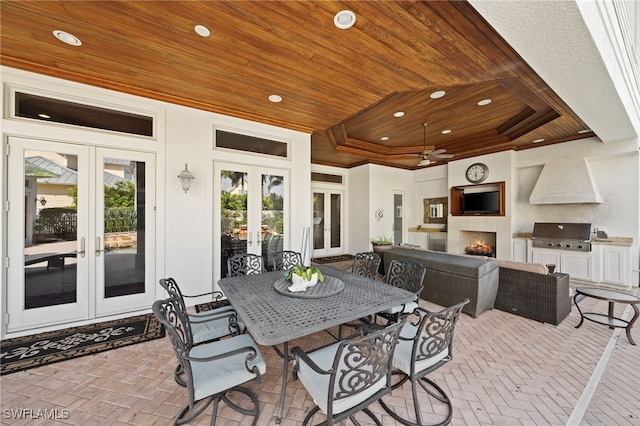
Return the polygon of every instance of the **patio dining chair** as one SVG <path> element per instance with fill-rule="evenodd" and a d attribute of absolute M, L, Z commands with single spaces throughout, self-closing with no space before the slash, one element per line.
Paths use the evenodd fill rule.
<path fill-rule="evenodd" d="M 205 311 L 198 313 L 188 313 L 184 299 L 185 298 L 204 296 L 211 294 L 216 302 L 224 295 L 220 291 L 206 293 L 198 295 L 189 296 L 182 293 L 175 279 L 171 278 L 161 278 L 159 283 L 177 303 L 177 306 L 188 322 L 193 344 L 196 345 L 218 339 L 228 336 L 242 334 L 245 329 L 244 323 L 238 319 L 235 309 L 230 305 L 224 305 L 209 311 Z M 187 386 L 183 376 L 184 372 L 179 363 L 174 372 L 174 377 L 177 383 L 182 386 Z"/>
<path fill-rule="evenodd" d="M 181 410 L 174 421 L 174 425 L 188 423 L 201 414 L 209 405 L 213 403 L 211 424 L 215 425 L 220 401 L 225 402 L 227 406 L 244 415 L 252 415 L 254 419 L 252 425 L 256 425 L 259 412 L 259 403 L 254 394 L 239 385 L 255 380 L 259 382 L 260 376 L 266 372 L 266 364 L 253 339 L 247 334 L 240 335 L 199 345 L 194 345 L 189 322 L 179 306 L 179 302 L 173 298 L 156 301 L 152 307 L 153 313 L 165 327 L 177 358 L 184 372 L 188 397 L 188 405 Z M 232 392 L 243 394 L 239 399 Z M 251 404 L 247 403 L 245 396 L 249 398 Z"/>
<path fill-rule="evenodd" d="M 426 269 L 423 265 L 416 261 L 408 259 L 399 261 L 394 259 L 389 265 L 389 269 L 386 275 L 386 283 L 406 290 L 415 294 L 415 300 L 377 313 L 377 315 L 385 319 L 389 322 L 397 322 L 401 318 L 410 315 L 418 306 L 418 300 L 423 287 L 423 281 L 426 273 Z"/>
<path fill-rule="evenodd" d="M 356 254 L 351 269 L 352 273 L 374 279 L 377 275 L 381 259 L 379 255 L 373 252 L 362 252 Z M 357 328 L 364 324 L 371 324 L 375 319 L 375 315 L 371 315 L 371 316 L 360 318 L 360 323 L 347 323 L 339 325 L 338 340 L 342 340 L 343 336 L 343 327 L 350 327 Z"/>
<path fill-rule="evenodd" d="M 276 271 L 284 270 L 288 270 L 292 268 L 297 264 L 302 265 L 302 255 L 298 252 L 287 250 L 276 252 L 273 258 L 273 270 Z"/>
<path fill-rule="evenodd" d="M 431 373 L 451 360 L 453 356 L 453 339 L 455 327 L 464 305 L 468 304 L 470 299 L 464 299 L 458 303 L 438 312 L 430 312 L 422 308 L 417 308 L 415 312 L 420 314 L 420 319 L 417 324 L 407 323 L 403 325 L 393 357 L 394 375 L 398 374 L 402 376 L 401 380 L 394 383 L 392 389 L 399 389 L 408 379 L 411 383 L 415 420 L 405 419 L 395 412 L 381 399 L 380 404 L 395 420 L 406 425 L 424 425 L 420 409 L 420 404 L 418 398 L 418 383 L 429 395 L 447 406 L 447 410 L 443 417 L 438 415 L 439 422 L 430 425 L 447 425 L 452 419 L 452 404 L 446 392 L 432 380 L 426 377 Z M 435 414 L 443 411 L 433 409 Z"/>
<path fill-rule="evenodd" d="M 227 260 L 227 277 L 257 274 L 265 272 L 264 264 L 262 256 L 248 253 L 235 255 Z"/>
<path fill-rule="evenodd" d="M 320 411 L 326 415 L 326 422 L 322 423 L 329 425 L 350 418 L 355 424 L 359 424 L 354 416 L 361 411 L 368 415 L 377 425 L 382 425 L 380 420 L 367 408 L 391 390 L 391 375 L 393 354 L 398 340 L 399 332 L 404 322 L 399 322 L 377 331 L 355 339 L 346 340 L 306 353 L 299 347 L 293 348 L 294 363 L 293 378 L 300 380 L 317 405 L 305 417 L 302 425 L 306 425 Z"/>
<path fill-rule="evenodd" d="M 375 278 L 378 273 L 378 269 L 381 262 L 381 259 L 379 255 L 373 252 L 362 252 L 356 254 L 354 260 L 351 270 L 352 273 L 365 276 L 371 278 Z"/>

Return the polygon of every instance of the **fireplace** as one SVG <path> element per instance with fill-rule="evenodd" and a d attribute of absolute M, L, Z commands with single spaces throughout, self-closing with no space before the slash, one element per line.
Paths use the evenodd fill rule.
<path fill-rule="evenodd" d="M 468 231 L 460 231 L 460 247 L 463 247 L 465 254 L 483 256 L 496 257 L 496 232 Z"/>
<path fill-rule="evenodd" d="M 469 255 L 486 256 L 491 257 L 495 257 L 495 247 L 491 245 L 487 244 L 483 241 L 477 240 L 468 245 L 465 249 L 465 253 Z"/>

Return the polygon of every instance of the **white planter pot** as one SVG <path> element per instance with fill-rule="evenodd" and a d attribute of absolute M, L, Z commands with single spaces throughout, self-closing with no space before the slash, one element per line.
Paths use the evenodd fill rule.
<path fill-rule="evenodd" d="M 307 280 L 300 276 L 295 274 L 292 274 L 292 282 L 294 285 L 300 283 L 306 287 L 310 287 L 316 285 L 318 281 L 318 275 L 319 274 L 316 273 L 312 274 L 311 280 Z"/>

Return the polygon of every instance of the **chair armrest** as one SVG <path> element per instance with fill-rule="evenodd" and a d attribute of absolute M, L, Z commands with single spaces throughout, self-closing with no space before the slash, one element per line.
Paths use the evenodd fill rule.
<path fill-rule="evenodd" d="M 222 292 L 218 291 L 211 291 L 213 292 L 208 292 L 200 294 L 194 295 L 188 295 L 182 294 L 183 299 L 184 298 L 193 298 L 211 295 L 215 302 L 219 300 L 224 296 Z"/>
<path fill-rule="evenodd" d="M 297 366 L 300 361 L 302 361 L 310 367 L 316 372 L 320 374 L 331 374 L 333 371 L 333 369 L 325 370 L 318 366 L 300 347 L 297 346 L 291 349 L 291 353 L 294 357 L 294 363 L 295 361 L 294 370 L 294 378 L 298 378 L 295 374 L 297 371 Z"/>
<path fill-rule="evenodd" d="M 247 357 L 245 359 L 245 369 L 250 372 L 255 374 L 259 382 L 260 375 L 259 370 L 257 366 L 249 367 L 249 362 L 255 360 L 258 355 L 257 349 L 252 346 L 244 346 L 225 353 L 211 356 L 207 357 L 194 357 L 187 355 L 183 355 L 184 359 L 189 361 L 196 362 L 208 362 L 213 361 L 220 360 L 244 353 L 247 353 Z"/>

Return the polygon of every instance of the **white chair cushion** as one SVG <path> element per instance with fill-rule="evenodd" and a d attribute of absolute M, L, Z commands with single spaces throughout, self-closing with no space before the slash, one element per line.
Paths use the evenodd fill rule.
<path fill-rule="evenodd" d="M 191 322 L 191 326 L 193 337 L 193 343 L 197 344 L 221 338 L 230 334 L 229 325 L 229 317 L 222 317 L 218 319 L 206 320 L 205 316 L 194 314 L 189 314 L 189 319 Z M 240 333 L 244 332 L 245 326 L 238 318 L 237 322 Z M 192 322 L 194 321 L 202 321 L 200 322 Z"/>
<path fill-rule="evenodd" d="M 257 376 L 245 368 L 245 362 L 249 351 L 218 360 L 204 362 L 190 361 L 193 375 L 195 401 L 198 400 L 252 380 Z M 244 334 L 226 339 L 193 347 L 190 352 L 190 357 L 203 358 L 223 354 L 244 347 L 254 347 L 256 352 L 256 358 L 248 364 L 251 369 L 256 365 L 260 374 L 266 373 L 266 364 L 253 339 L 248 334 Z"/>
<path fill-rule="evenodd" d="M 408 302 L 408 303 L 401 305 L 396 306 L 383 311 L 382 312 L 389 314 L 395 314 L 400 312 L 405 313 L 412 313 L 419 306 L 418 303 L 414 302 Z"/>
<path fill-rule="evenodd" d="M 411 370 L 413 341 L 399 340 L 394 353 L 393 362 L 394 366 L 409 376 Z M 416 372 L 422 371 L 432 366 L 445 358 L 449 356 L 449 351 L 447 347 L 443 351 L 430 358 L 429 358 L 416 362 Z M 404 338 L 413 338 L 418 331 L 417 327 L 407 322 L 403 327 L 399 335 Z M 433 339 L 424 333 L 420 333 L 429 339 Z"/>
<path fill-rule="evenodd" d="M 319 374 L 301 360 L 298 370 L 298 378 L 303 384 L 314 401 L 322 411 L 326 414 L 328 409 L 329 382 L 330 374 Z M 359 404 L 382 389 L 386 387 L 386 376 L 362 392 L 352 396 L 335 401 L 333 407 L 333 414 L 339 414 Z M 308 354 L 313 361 L 324 370 L 330 369 L 333 363 L 339 343 L 336 343 Z"/>

